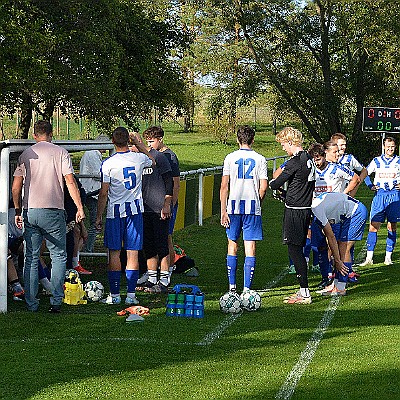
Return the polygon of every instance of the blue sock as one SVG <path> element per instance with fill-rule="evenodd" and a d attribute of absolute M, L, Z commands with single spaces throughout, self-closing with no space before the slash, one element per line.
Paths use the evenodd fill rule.
<path fill-rule="evenodd" d="M 377 241 L 377 232 L 369 232 L 367 238 L 367 251 L 374 251 Z"/>
<path fill-rule="evenodd" d="M 328 255 L 328 249 L 323 249 L 319 251 L 319 259 L 318 257 L 319 262 L 319 266 L 322 278 L 327 279 L 330 271 L 331 271 L 331 268 Z"/>
<path fill-rule="evenodd" d="M 311 251 L 311 239 L 307 237 L 306 239 L 306 243 L 303 250 L 304 256 L 309 259 Z"/>
<path fill-rule="evenodd" d="M 244 266 L 244 288 L 249 289 L 250 289 L 254 272 L 255 268 L 256 261 L 256 257 L 245 257 Z"/>
<path fill-rule="evenodd" d="M 236 287 L 236 281 L 237 261 L 237 256 L 227 255 L 226 261 L 227 265 L 227 272 L 229 284 L 231 286 Z"/>
<path fill-rule="evenodd" d="M 127 281 L 127 293 L 135 293 L 137 282 L 137 281 L 139 277 L 139 270 L 130 270 L 126 269 L 125 272 L 126 277 Z"/>
<path fill-rule="evenodd" d="M 397 237 L 396 231 L 392 231 L 388 230 L 388 234 L 386 242 L 386 252 L 393 252 L 394 250 L 395 245 Z"/>
<path fill-rule="evenodd" d="M 340 272 L 336 272 L 336 277 L 338 280 L 338 282 L 347 282 L 348 280 L 348 274 L 347 274 L 343 276 Z M 344 265 L 349 268 L 349 271 L 352 270 L 352 263 L 350 262 L 344 262 Z"/>
<path fill-rule="evenodd" d="M 119 294 L 120 292 L 120 283 L 122 272 L 120 271 L 108 271 L 108 277 L 110 289 L 110 293 L 113 294 Z"/>

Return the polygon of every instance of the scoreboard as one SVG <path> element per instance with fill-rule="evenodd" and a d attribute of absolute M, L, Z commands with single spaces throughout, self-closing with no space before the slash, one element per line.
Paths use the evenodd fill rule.
<path fill-rule="evenodd" d="M 373 107 L 363 107 L 363 123 L 362 130 L 366 132 L 395 133 L 400 133 L 400 108 Z"/>

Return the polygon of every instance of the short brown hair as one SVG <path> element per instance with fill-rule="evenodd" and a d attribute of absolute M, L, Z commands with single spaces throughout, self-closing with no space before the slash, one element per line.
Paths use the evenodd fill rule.
<path fill-rule="evenodd" d="M 112 136 L 113 142 L 116 146 L 121 147 L 127 146 L 128 144 L 129 138 L 129 134 L 128 130 L 124 127 L 118 127 L 113 131 Z"/>
<path fill-rule="evenodd" d="M 339 139 L 347 141 L 346 136 L 344 134 L 340 133 L 336 133 L 331 136 L 330 140 L 335 141 L 339 140 Z"/>
<path fill-rule="evenodd" d="M 325 142 L 323 146 L 325 150 L 325 151 L 334 146 L 337 146 L 337 143 L 335 141 L 331 140 L 330 140 L 326 142 Z"/>
<path fill-rule="evenodd" d="M 314 143 L 309 147 L 308 152 L 308 154 L 312 157 L 320 156 L 325 157 L 325 150 L 323 145 L 319 143 Z"/>
<path fill-rule="evenodd" d="M 34 123 L 34 134 L 37 136 L 41 136 L 46 135 L 44 136 L 49 136 L 51 135 L 53 130 L 52 126 L 50 122 L 45 120 L 40 120 Z"/>
<path fill-rule="evenodd" d="M 238 126 L 237 137 L 239 143 L 243 145 L 244 144 L 250 145 L 254 142 L 255 132 L 253 128 L 252 128 L 248 125 Z"/>
<path fill-rule="evenodd" d="M 143 132 L 144 139 L 151 139 L 156 138 L 160 139 L 164 137 L 164 133 L 163 129 L 159 126 L 152 126 L 148 128 Z"/>

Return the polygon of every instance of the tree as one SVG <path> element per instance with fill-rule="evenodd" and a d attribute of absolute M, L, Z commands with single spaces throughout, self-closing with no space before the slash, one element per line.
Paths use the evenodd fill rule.
<path fill-rule="evenodd" d="M 20 108 L 25 122 L 21 127 L 21 137 L 27 137 L 33 109 L 39 112 L 43 118 L 49 119 L 56 105 L 73 117 L 82 116 L 95 120 L 108 129 L 115 118 L 121 118 L 128 124 L 132 124 L 150 108 L 155 105 L 161 108 L 174 103 L 180 104 L 183 87 L 180 73 L 170 56 L 172 50 L 180 47 L 184 42 L 176 31 L 166 22 L 157 21 L 134 1 L 100 0 L 94 2 L 87 0 L 71 0 L 67 2 L 59 0 L 6 0 L 0 8 L 2 49 L 2 63 L 0 74 L 8 84 L 1 87 L 1 103 L 10 110 Z"/>
<path fill-rule="evenodd" d="M 368 2 L 354 1 L 315 1 L 301 2 L 286 0 L 258 1 L 247 1 L 235 0 L 236 17 L 254 61 L 264 77 L 266 83 L 274 87 L 289 108 L 296 113 L 314 139 L 320 142 L 325 140 L 333 133 L 342 131 L 348 121 L 354 121 L 351 133 L 354 139 L 361 135 L 361 112 L 364 104 L 374 101 L 395 106 L 399 103 L 394 94 L 398 94 L 398 71 L 393 67 L 399 57 L 394 51 L 394 43 L 398 44 L 399 34 L 395 8 L 389 3 L 382 1 Z M 382 62 L 381 53 L 393 60 L 389 63 Z"/>

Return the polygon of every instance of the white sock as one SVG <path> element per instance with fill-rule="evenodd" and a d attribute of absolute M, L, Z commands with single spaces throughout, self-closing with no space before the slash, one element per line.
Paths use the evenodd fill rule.
<path fill-rule="evenodd" d="M 300 292 L 302 297 L 310 297 L 310 295 L 309 288 L 300 288 Z"/>
<path fill-rule="evenodd" d="M 385 259 L 387 260 L 391 260 L 392 254 L 392 252 L 390 252 L 386 251 Z"/>
<path fill-rule="evenodd" d="M 136 294 L 135 293 L 127 292 L 127 297 L 131 298 L 136 299 Z"/>
<path fill-rule="evenodd" d="M 161 271 L 160 274 L 160 283 L 165 286 L 168 286 L 170 282 L 169 277 L 169 271 Z"/>
<path fill-rule="evenodd" d="M 346 282 L 337 282 L 336 285 L 337 289 L 341 291 L 344 291 L 346 288 Z"/>
<path fill-rule="evenodd" d="M 73 257 L 72 260 L 72 264 L 73 268 L 74 268 L 78 266 L 79 258 L 80 257 Z"/>
<path fill-rule="evenodd" d="M 367 251 L 367 255 L 366 258 L 367 260 L 371 260 L 373 259 L 373 255 L 374 251 Z"/>
<path fill-rule="evenodd" d="M 157 282 L 157 269 L 156 271 L 150 270 L 148 270 L 148 281 L 151 283 L 156 284 Z"/>

